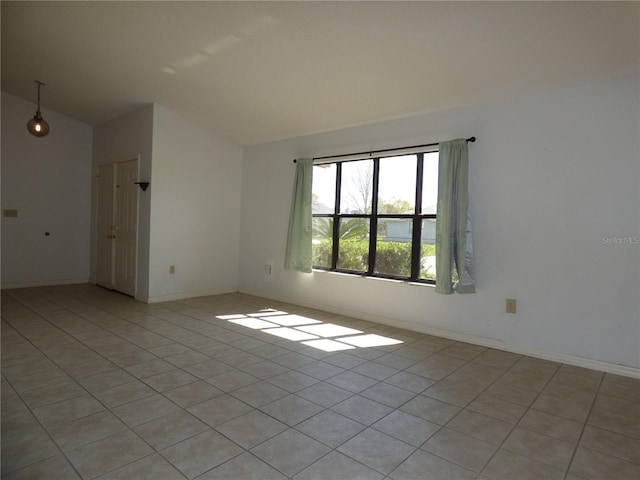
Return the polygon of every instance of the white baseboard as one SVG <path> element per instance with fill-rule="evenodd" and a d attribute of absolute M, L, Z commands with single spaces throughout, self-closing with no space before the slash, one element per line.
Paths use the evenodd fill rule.
<path fill-rule="evenodd" d="M 239 292 L 273 300 L 315 309 L 359 319 L 431 335 L 505 351 L 570 365 L 628 377 L 640 379 L 640 368 L 627 366 L 534 348 L 525 347 L 498 340 L 456 332 L 400 320 L 328 305 L 302 301 L 292 298 L 280 296 L 267 295 L 263 293 L 240 289 Z"/>
<path fill-rule="evenodd" d="M 136 297 L 136 301 L 137 300 L 150 304 L 157 303 L 182 300 L 200 297 L 226 294 L 239 292 L 236 288 L 232 289 L 224 289 L 206 292 L 196 293 L 182 293 L 167 295 L 152 297 Z"/>
<path fill-rule="evenodd" d="M 70 285 L 81 284 L 85 284 L 89 283 L 89 278 L 84 278 L 82 279 L 56 280 L 52 281 L 36 282 L 14 284 L 8 283 L 2 283 L 1 288 L 3 290 L 23 288 L 31 288 L 51 286 Z"/>

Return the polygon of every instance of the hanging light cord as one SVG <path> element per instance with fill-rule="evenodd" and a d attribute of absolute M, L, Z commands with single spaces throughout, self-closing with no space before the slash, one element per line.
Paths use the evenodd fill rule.
<path fill-rule="evenodd" d="M 35 83 L 39 84 L 38 85 L 37 108 L 37 112 L 40 113 L 40 87 L 47 85 L 42 82 L 37 80 L 35 80 Z"/>

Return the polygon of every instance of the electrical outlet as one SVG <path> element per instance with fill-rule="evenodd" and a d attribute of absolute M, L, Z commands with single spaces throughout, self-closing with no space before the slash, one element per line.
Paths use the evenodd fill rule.
<path fill-rule="evenodd" d="M 18 216 L 18 210 L 14 209 L 4 209 L 4 217 L 17 218 Z"/>
<path fill-rule="evenodd" d="M 265 274 L 267 275 L 271 275 L 272 273 L 272 265 L 268 264 L 266 264 L 265 267 Z"/>
<path fill-rule="evenodd" d="M 175 274 L 175 267 L 174 265 L 170 265 L 169 269 L 169 273 L 171 274 Z"/>
<path fill-rule="evenodd" d="M 506 299 L 506 313 L 508 313 L 515 314 L 517 310 L 517 303 L 516 299 Z"/>

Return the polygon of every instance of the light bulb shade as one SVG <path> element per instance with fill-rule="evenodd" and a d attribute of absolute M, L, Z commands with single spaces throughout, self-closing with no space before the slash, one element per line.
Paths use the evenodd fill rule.
<path fill-rule="evenodd" d="M 48 134 L 50 129 L 48 124 L 43 118 L 39 110 L 34 117 L 28 121 L 27 126 L 28 131 L 33 135 L 39 137 L 43 137 Z"/>

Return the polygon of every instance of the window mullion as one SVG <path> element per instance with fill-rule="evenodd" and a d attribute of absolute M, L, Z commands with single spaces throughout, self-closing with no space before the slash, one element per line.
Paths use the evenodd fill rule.
<path fill-rule="evenodd" d="M 333 219 L 333 244 L 331 264 L 331 270 L 336 270 L 337 266 L 340 236 L 339 234 L 340 222 L 339 217 L 340 211 L 341 191 L 342 169 L 342 163 L 336 163 L 336 177 L 335 202 Z"/>
<path fill-rule="evenodd" d="M 377 242 L 377 229 L 378 221 L 377 217 L 378 213 L 378 195 L 379 173 L 379 158 L 373 158 L 373 174 L 372 197 L 372 201 L 370 223 L 369 254 L 369 262 L 367 274 L 372 275 L 374 271 L 376 258 Z"/>
<path fill-rule="evenodd" d="M 420 277 L 421 261 L 422 227 L 421 223 L 422 203 L 423 171 L 423 153 L 418 153 L 417 158 L 416 185 L 415 206 L 413 218 L 412 252 L 411 257 L 411 280 L 416 280 Z"/>

